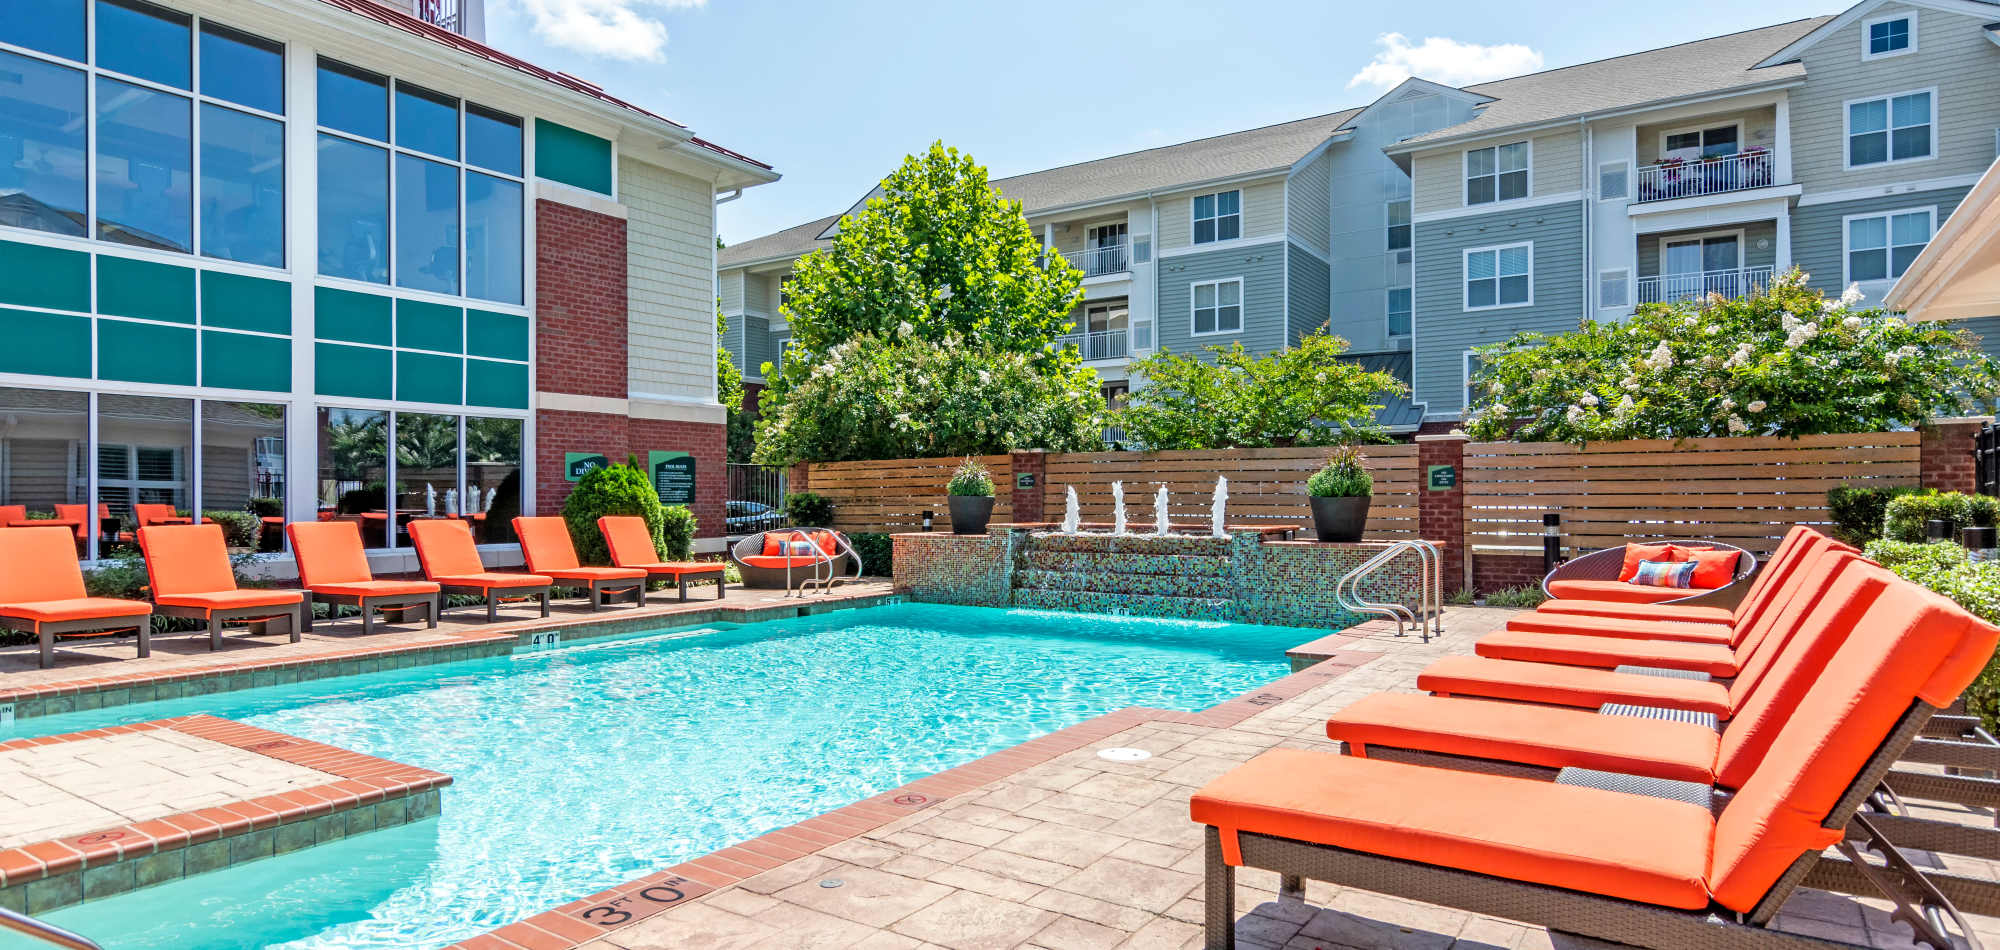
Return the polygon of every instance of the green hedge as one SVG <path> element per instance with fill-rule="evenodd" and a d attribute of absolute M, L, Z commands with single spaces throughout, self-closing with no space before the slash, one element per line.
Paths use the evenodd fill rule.
<path fill-rule="evenodd" d="M 893 575 L 893 547 L 890 534 L 882 533 L 860 533 L 847 536 L 853 548 L 861 558 L 865 572 L 868 576 L 887 577 Z"/>
<path fill-rule="evenodd" d="M 579 481 L 564 504 L 562 513 L 578 557 L 585 565 L 604 565 L 610 562 L 609 552 L 596 520 L 603 516 L 640 516 L 646 521 L 656 552 L 664 554 L 666 510 L 659 500 L 657 490 L 641 469 L 628 464 L 615 464 L 591 471 Z"/>
<path fill-rule="evenodd" d="M 795 527 L 831 527 L 833 520 L 834 505 L 831 500 L 822 495 L 807 491 L 787 493 L 782 508 Z"/>
<path fill-rule="evenodd" d="M 1936 591 L 1990 622 L 2000 623 L 2000 562 L 1971 562 L 1967 550 L 1952 542 L 1923 544 L 1884 540 L 1868 544 L 1865 554 L 1903 577 Z M 1980 717 L 1989 731 L 2000 729 L 2000 656 L 1995 656 L 1965 693 L 1968 710 Z"/>
<path fill-rule="evenodd" d="M 1913 486 L 1883 486 L 1862 483 L 1836 486 L 1827 492 L 1828 504 L 1835 534 L 1839 539 L 1858 546 L 1883 537 L 1886 507 L 1894 498 L 1921 491 Z"/>
<path fill-rule="evenodd" d="M 1949 524 L 1948 539 L 1957 540 L 1963 528 L 1973 525 L 1992 525 L 2000 506 L 2000 498 L 1951 492 L 1922 491 L 1898 496 L 1889 500 L 1885 507 L 1882 537 L 1892 540 L 1915 543 L 1925 541 L 1927 521 L 1942 520 Z"/>

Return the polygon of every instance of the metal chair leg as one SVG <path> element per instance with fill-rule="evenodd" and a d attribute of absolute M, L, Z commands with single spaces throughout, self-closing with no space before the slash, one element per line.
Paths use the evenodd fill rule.
<path fill-rule="evenodd" d="M 1219 831 L 1211 825 L 1205 829 L 1204 922 L 1204 950 L 1235 950 L 1234 869 L 1223 860 Z"/>
<path fill-rule="evenodd" d="M 439 620 L 439 613 L 443 598 L 441 593 L 431 596 L 427 604 L 427 628 L 433 629 L 437 627 Z"/>
<path fill-rule="evenodd" d="M 39 644 L 39 664 L 42 669 L 50 668 L 53 663 L 53 634 L 45 629 L 38 632 Z"/>
<path fill-rule="evenodd" d="M 221 648 L 222 634 L 222 622 L 215 614 L 211 612 L 207 622 L 207 628 L 211 651 L 217 651 Z"/>
<path fill-rule="evenodd" d="M 138 657 L 143 659 L 151 656 L 151 618 L 147 617 L 139 623 L 136 630 L 138 645 Z"/>
<path fill-rule="evenodd" d="M 363 635 L 373 634 L 374 611 L 364 597 L 360 603 Z"/>
<path fill-rule="evenodd" d="M 538 596 L 540 607 L 540 616 L 546 619 L 550 614 L 550 609 L 549 605 L 550 595 L 549 591 L 543 590 Z"/>

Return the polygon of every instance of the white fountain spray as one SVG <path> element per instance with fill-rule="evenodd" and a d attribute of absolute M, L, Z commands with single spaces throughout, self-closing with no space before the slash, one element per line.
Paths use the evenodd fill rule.
<path fill-rule="evenodd" d="M 1155 534 L 1159 536 L 1169 535 L 1168 492 L 1167 486 L 1163 483 L 1159 488 L 1155 497 L 1155 511 L 1156 515 Z"/>
<path fill-rule="evenodd" d="M 1065 514 L 1060 529 L 1063 534 L 1075 534 L 1080 532 L 1080 521 L 1079 502 L 1077 492 L 1073 486 L 1068 486 L 1066 490 Z"/>
<path fill-rule="evenodd" d="M 1111 488 L 1114 508 L 1113 536 L 1124 536 L 1127 532 L 1127 519 L 1124 492 L 1121 481 L 1114 481 Z"/>
<path fill-rule="evenodd" d="M 426 484 L 425 497 L 426 517 L 434 517 L 436 513 L 436 493 L 434 485 Z"/>
<path fill-rule="evenodd" d="M 447 517 L 457 517 L 460 513 L 458 509 L 457 489 L 448 489 L 445 495 L 445 508 Z"/>
<path fill-rule="evenodd" d="M 1228 537 L 1224 524 L 1228 489 L 1226 477 L 1218 477 L 1212 504 L 1211 518 L 1212 536 L 1218 538 Z"/>

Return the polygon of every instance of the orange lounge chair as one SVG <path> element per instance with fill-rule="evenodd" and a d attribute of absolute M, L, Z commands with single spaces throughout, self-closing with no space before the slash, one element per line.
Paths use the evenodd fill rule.
<path fill-rule="evenodd" d="M 0 528 L 0 628 L 30 633 L 39 640 L 39 667 L 52 666 L 54 636 L 65 634 L 104 633 L 128 629 L 137 630 L 139 658 L 149 657 L 152 605 L 138 601 L 88 596 L 71 533 L 60 526 Z"/>
<path fill-rule="evenodd" d="M 357 525 L 352 522 L 293 522 L 286 527 L 299 573 L 301 586 L 309 592 L 313 603 L 357 606 L 360 610 L 364 634 L 373 632 L 375 612 L 422 606 L 426 611 L 427 627 L 436 628 L 441 597 L 439 584 L 428 581 L 374 580 Z M 312 630 L 312 614 L 309 606 L 302 614 L 304 628 Z"/>
<path fill-rule="evenodd" d="M 1206 946 L 1233 947 L 1235 867 L 1258 867 L 1278 873 L 1282 888 L 1295 892 L 1303 876 L 1602 939 L 1663 950 L 1818 946 L 1813 939 L 1768 929 L 1773 917 L 1797 885 L 1877 887 L 1924 940 L 1950 945 L 1927 911 L 1965 921 L 1859 810 L 1924 724 L 1974 680 L 2000 641 L 2000 631 L 1939 598 L 1900 591 L 1881 602 L 1900 614 L 1896 623 L 1858 627 L 1814 679 L 1739 789 L 1718 812 L 1690 802 L 1500 775 L 1449 771 L 1397 762 L 1288 749 L 1268 751 L 1195 793 L 1189 811 L 1206 828 Z M 1861 856 L 1863 846 L 1887 863 L 1886 873 Z M 1823 857 L 1830 846 L 1844 857 Z"/>
<path fill-rule="evenodd" d="M 0 505 L 0 528 L 12 526 L 26 526 L 21 524 L 28 521 L 26 505 Z"/>
<path fill-rule="evenodd" d="M 237 587 L 221 526 L 213 524 L 151 525 L 138 529 L 137 540 L 145 561 L 155 612 L 165 616 L 192 618 L 205 622 L 212 650 L 220 649 L 222 629 L 231 621 L 259 622 L 282 619 L 293 643 L 300 642 L 304 615 L 309 609 L 301 591 Z"/>
<path fill-rule="evenodd" d="M 689 582 L 711 581 L 715 584 L 718 601 L 725 596 L 726 568 L 721 562 L 659 562 L 645 519 L 635 516 L 605 516 L 598 519 L 598 526 L 606 541 L 614 566 L 644 570 L 650 577 L 670 580 L 678 585 L 680 601 L 687 601 Z"/>
<path fill-rule="evenodd" d="M 632 597 L 636 607 L 645 605 L 647 571 L 635 568 L 582 566 L 572 544 L 564 518 L 552 516 L 529 517 L 523 516 L 514 518 L 513 523 L 529 571 L 557 580 L 588 588 L 592 611 L 602 609 L 607 594 Z"/>
<path fill-rule="evenodd" d="M 549 598 L 553 579 L 543 575 L 488 572 L 484 566 L 467 522 L 454 520 L 413 520 L 409 527 L 425 576 L 439 585 L 444 595 L 465 594 L 484 597 L 488 622 L 495 622 L 498 604 L 510 601 L 539 600 L 540 616 L 549 617 Z"/>
<path fill-rule="evenodd" d="M 133 504 L 134 519 L 139 528 L 155 525 L 189 525 L 195 523 L 195 519 L 189 516 L 180 516 L 173 505 L 163 504 Z M 202 523 L 209 523 L 212 519 L 202 518 Z"/>
<path fill-rule="evenodd" d="M 78 503 L 76 504 L 57 504 L 53 506 L 55 516 L 54 523 L 73 528 L 76 543 L 83 543 L 86 539 L 88 528 L 87 513 L 89 505 Z M 112 515 L 108 504 L 101 503 L 96 506 L 96 516 L 101 526 L 103 521 L 110 519 Z M 114 536 L 107 540 L 120 540 Z"/>

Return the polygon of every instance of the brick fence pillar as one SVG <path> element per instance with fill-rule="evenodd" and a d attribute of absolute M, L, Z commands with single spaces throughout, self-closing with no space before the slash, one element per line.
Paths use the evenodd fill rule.
<path fill-rule="evenodd" d="M 1464 433 L 1455 432 L 1416 436 L 1419 522 L 1419 536 L 1439 546 L 1443 559 L 1443 579 L 1447 595 L 1457 589 L 1471 585 L 1470 554 L 1466 547 L 1466 534 L 1463 508 L 1464 448 L 1469 439 Z M 1450 466 L 1454 475 L 1450 487 L 1433 490 L 1429 475 L 1432 466 Z"/>
<path fill-rule="evenodd" d="M 810 474 L 810 463 L 804 462 L 796 462 L 787 469 L 785 481 L 785 489 L 786 493 L 809 491 L 811 483 Z"/>
<path fill-rule="evenodd" d="M 1044 510 L 1045 474 L 1046 450 L 1036 449 L 1011 452 L 1011 466 L 1014 478 L 1011 488 L 1012 520 L 1016 523 L 1040 523 L 1046 521 Z M 1024 486 L 1023 474 L 1031 476 Z"/>
<path fill-rule="evenodd" d="M 1992 421 L 1992 416 L 1936 420 L 1921 430 L 1920 456 L 1922 487 L 1943 491 L 1971 493 L 1977 491 L 1974 453 L 1976 436 L 1982 427 Z"/>

